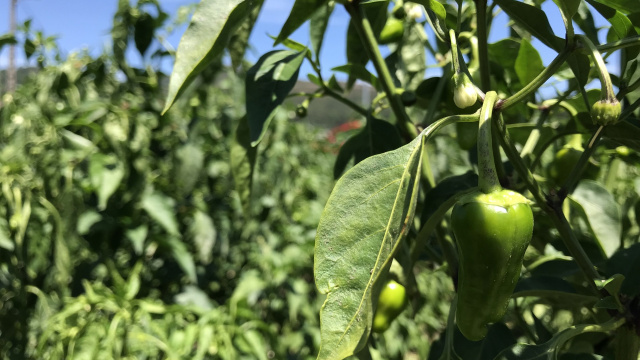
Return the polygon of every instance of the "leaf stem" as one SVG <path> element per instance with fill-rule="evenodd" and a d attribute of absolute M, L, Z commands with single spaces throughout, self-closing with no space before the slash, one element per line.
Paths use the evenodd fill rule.
<path fill-rule="evenodd" d="M 479 121 L 478 142 L 477 140 L 478 152 L 479 186 L 481 191 L 488 194 L 492 192 L 499 191 L 501 188 L 494 161 L 494 150 L 492 144 L 492 130 L 491 132 L 492 122 L 493 108 L 498 98 L 496 92 L 491 91 L 486 94 L 483 105 L 480 112 Z"/>
<path fill-rule="evenodd" d="M 604 44 L 597 46 L 597 50 L 602 53 L 615 51 L 623 48 L 640 45 L 640 36 L 632 36 L 634 37 L 629 37 L 613 42 Z"/>
<path fill-rule="evenodd" d="M 601 85 L 601 99 L 611 101 L 615 100 L 616 98 L 613 88 L 610 76 L 600 52 L 591 41 L 588 37 L 579 34 L 575 36 L 580 40 L 581 43 L 585 45 L 592 55 L 593 59 L 596 64 L 600 79 Z"/>

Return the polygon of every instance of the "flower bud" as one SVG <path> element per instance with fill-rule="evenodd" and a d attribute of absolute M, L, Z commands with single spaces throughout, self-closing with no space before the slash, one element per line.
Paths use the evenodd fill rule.
<path fill-rule="evenodd" d="M 462 109 L 469 107 L 475 104 L 477 100 L 477 94 L 475 88 L 473 84 L 468 78 L 466 74 L 462 73 L 458 74 L 453 74 L 453 80 L 455 85 L 454 94 L 454 101 L 457 106 Z"/>
<path fill-rule="evenodd" d="M 591 115 L 593 123 L 601 126 L 612 125 L 616 123 L 621 113 L 621 103 L 616 99 L 611 100 L 600 100 L 593 104 L 591 111 Z"/>

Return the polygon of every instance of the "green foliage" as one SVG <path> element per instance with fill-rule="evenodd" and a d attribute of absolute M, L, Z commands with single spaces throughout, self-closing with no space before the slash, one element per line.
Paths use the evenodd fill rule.
<path fill-rule="evenodd" d="M 632 0 L 547 1 L 414 1 L 295 1 L 273 45 L 285 46 L 263 54 L 253 66 L 242 61 L 262 0 L 201 0 L 179 45 L 170 79 L 151 64 L 174 54 L 155 39 L 173 26 L 157 0 L 119 1 L 112 28 L 113 48 L 97 58 L 77 53 L 64 59 L 52 39 L 24 24 L 20 40 L 27 56 L 37 58 L 38 71 L 14 93 L 3 96 L 0 116 L 0 358 L 345 359 L 475 359 L 638 358 L 640 320 L 638 267 L 640 224 L 639 17 Z M 481 261 L 459 256 L 458 240 L 451 228 L 451 207 L 477 188 L 491 185 L 524 194 L 534 213 L 533 235 L 521 266 L 509 271 L 517 281 L 512 293 L 476 312 L 509 303 L 479 341 L 471 341 L 458 331 L 455 306 L 473 311 L 467 298 L 458 303 L 459 271 L 468 265 L 489 267 L 512 260 L 480 239 L 473 246 L 491 252 Z M 391 278 L 405 286 L 409 304 L 384 333 L 371 333 L 381 287 Z M 337 44 L 324 38 L 332 15 L 342 5 L 350 19 L 344 36 L 346 64 L 338 65 L 327 78 L 318 53 Z M 317 128 L 330 124 L 331 109 L 322 110 L 322 96 L 346 105 L 356 118 L 331 133 L 339 145 L 325 141 Z M 576 134 L 589 139 L 572 160 L 566 176 L 558 177 L 556 156 Z M 499 10 L 509 17 L 510 32 L 494 43 L 487 43 L 487 35 Z M 466 78 L 466 96 L 482 100 L 461 111 L 455 104 L 456 79 Z M 354 102 L 356 79 L 378 93 L 369 104 Z M 555 33 L 543 5 L 557 6 L 564 23 L 564 34 Z M 461 125 L 475 124 L 482 115 L 481 144 L 476 150 Z M 381 54 L 379 42 L 386 23 L 403 25 Z M 124 55 L 134 45 L 146 66 L 131 68 Z M 296 87 L 303 63 L 311 64 L 310 85 Z M 288 37 L 309 22 L 309 41 L 295 42 Z M 603 121 L 602 102 L 619 104 L 613 120 Z M 287 99 L 297 101 L 298 116 L 320 122 L 298 124 Z M 603 16 L 611 27 L 596 27 L 593 10 Z M 551 62 L 536 40 L 557 53 Z M 425 78 L 428 67 L 442 69 L 442 75 Z M 480 295 L 493 286 L 474 280 Z M 16 43 L 16 37 L 2 36 L 0 46 Z M 488 234 L 513 224 L 489 225 Z M 593 79 L 601 82 L 601 90 L 591 89 Z M 347 75 L 344 85 L 336 80 L 339 73 Z M 605 66 L 616 57 L 621 66 Z M 589 164 L 601 170 L 587 175 Z"/>

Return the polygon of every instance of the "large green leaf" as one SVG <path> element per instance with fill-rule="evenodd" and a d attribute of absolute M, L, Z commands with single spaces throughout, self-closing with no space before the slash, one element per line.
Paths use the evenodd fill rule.
<path fill-rule="evenodd" d="M 572 203 L 579 211 L 582 210 L 592 230 L 602 249 L 604 254 L 609 257 L 621 246 L 621 234 L 622 228 L 621 221 L 620 210 L 612 194 L 607 191 L 604 187 L 595 181 L 585 180 L 580 183 L 570 197 Z"/>
<path fill-rule="evenodd" d="M 554 34 L 546 15 L 541 9 L 523 2 L 512 0 L 496 0 L 496 2 L 511 18 L 546 45 L 559 52 L 564 46 L 565 41 Z"/>
<path fill-rule="evenodd" d="M 629 296 L 635 296 L 640 294 L 640 244 L 636 243 L 630 247 L 621 250 L 615 253 L 606 263 L 605 269 L 607 274 L 612 277 L 615 274 L 621 274 L 625 277 L 620 292 Z"/>
<path fill-rule="evenodd" d="M 612 25 L 612 29 L 617 38 L 613 40 L 618 40 L 624 38 L 628 36 L 636 35 L 636 33 L 632 23 L 624 14 L 606 5 L 605 2 L 599 2 L 592 0 L 587 0 L 587 4 L 588 3 L 593 6 L 595 10 L 608 20 L 611 25 Z"/>
<path fill-rule="evenodd" d="M 326 5 L 330 0 L 296 0 L 290 13 L 287 19 L 282 27 L 274 45 L 278 44 L 288 37 L 303 24 L 310 19 L 312 15 Z"/>
<path fill-rule="evenodd" d="M 262 8 L 263 4 L 263 0 L 254 0 L 254 5 L 250 12 L 230 37 L 229 42 L 227 46 L 231 60 L 232 66 L 234 69 L 238 69 L 242 64 L 245 52 L 249 44 L 249 39 L 253 28 Z"/>
<path fill-rule="evenodd" d="M 246 76 L 246 108 L 250 134 L 251 145 L 256 146 L 264 135 L 269 123 L 286 97 L 293 88 L 297 80 L 300 67 L 308 50 L 299 52 L 284 50 L 270 52 L 262 56 L 255 65 L 250 68 Z"/>
<path fill-rule="evenodd" d="M 168 93 L 163 113 L 169 109 L 178 97 L 201 71 L 213 61 L 222 55 L 230 37 L 251 12 L 251 8 L 256 5 L 250 0 L 202 0 L 199 4 L 186 31 L 181 40 L 178 47 L 173 71 L 170 80 Z"/>
<path fill-rule="evenodd" d="M 527 39 L 522 39 L 519 49 L 517 57 L 515 61 L 515 71 L 522 85 L 524 86 L 529 83 L 539 75 L 545 68 L 538 52 Z"/>
<path fill-rule="evenodd" d="M 322 342 L 318 359 L 342 359 L 354 354 L 365 346 L 371 327 L 374 310 L 375 286 L 390 264 L 394 249 L 401 239 L 407 232 L 413 217 L 419 189 L 420 169 L 422 165 L 423 133 L 410 143 L 396 150 L 368 158 L 351 169 L 337 182 L 321 217 L 317 232 L 314 259 L 314 271 L 316 284 L 320 292 L 328 295 L 320 313 Z"/>

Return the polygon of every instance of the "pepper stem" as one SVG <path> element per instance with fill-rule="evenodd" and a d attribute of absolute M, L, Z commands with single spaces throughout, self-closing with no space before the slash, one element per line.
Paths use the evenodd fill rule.
<path fill-rule="evenodd" d="M 496 91 L 491 91 L 486 94 L 479 118 L 479 127 L 477 144 L 478 148 L 479 186 L 480 190 L 486 194 L 502 190 L 499 180 L 494 161 L 492 142 L 492 115 L 494 106 L 498 99 Z"/>
<path fill-rule="evenodd" d="M 599 74 L 601 85 L 601 99 L 603 100 L 612 101 L 616 100 L 615 92 L 614 92 L 611 81 L 610 76 L 603 59 L 599 51 L 587 36 L 581 35 L 577 35 L 581 41 L 591 53 L 592 56 Z"/>

